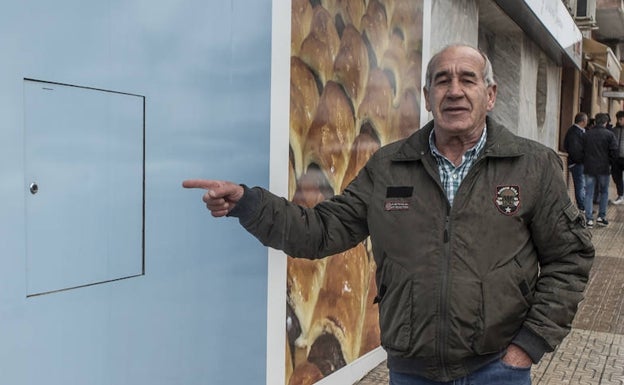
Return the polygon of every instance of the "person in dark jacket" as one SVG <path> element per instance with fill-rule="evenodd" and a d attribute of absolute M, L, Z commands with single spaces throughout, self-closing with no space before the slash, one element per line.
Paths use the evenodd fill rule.
<path fill-rule="evenodd" d="M 605 126 L 608 122 L 608 115 L 605 113 L 598 113 L 595 117 L 596 125 L 587 131 L 583 137 L 583 152 L 582 156 L 584 165 L 584 173 L 586 190 L 585 209 L 585 214 L 588 227 L 593 227 L 594 223 L 593 218 L 593 203 L 594 189 L 598 187 L 599 195 L 599 203 L 598 216 L 595 222 L 602 226 L 608 226 L 608 221 L 606 217 L 606 212 L 608 201 L 608 191 L 610 171 L 610 165 L 617 157 L 617 145 L 615 135 Z"/>
<path fill-rule="evenodd" d="M 611 175 L 616 187 L 617 196 L 612 203 L 618 205 L 624 203 L 624 183 L 623 179 L 624 167 L 624 111 L 618 111 L 616 114 L 616 124 L 612 129 L 616 138 L 616 142 L 618 146 L 617 155 L 616 159 L 613 162 L 611 168 Z"/>
<path fill-rule="evenodd" d="M 575 200 L 580 211 L 584 211 L 585 192 L 583 159 L 582 158 L 583 135 L 585 134 L 585 129 L 588 123 L 588 114 L 581 112 L 575 116 L 573 125 L 568 130 L 564 139 L 564 149 L 568 154 L 568 169 L 572 176 L 575 193 Z"/>
<path fill-rule="evenodd" d="M 391 385 L 419 385 L 453 381 L 486 385 L 530 385 L 530 368 L 545 352 L 554 350 L 568 332 L 584 289 L 595 253 L 583 216 L 568 196 L 560 157 L 552 150 L 537 142 L 516 136 L 486 115 L 494 107 L 497 90 L 489 60 L 479 49 L 464 45 L 450 45 L 432 57 L 427 68 L 424 92 L 427 107 L 434 119 L 408 138 L 380 148 L 342 193 L 309 208 L 298 206 L 259 187 L 252 188 L 226 181 L 196 179 L 183 181 L 183 187 L 205 189 L 202 199 L 214 217 L 237 217 L 242 226 L 265 245 L 285 251 L 288 255 L 309 258 L 320 258 L 352 248 L 370 236 L 375 263 L 382 347 L 387 351 Z"/>

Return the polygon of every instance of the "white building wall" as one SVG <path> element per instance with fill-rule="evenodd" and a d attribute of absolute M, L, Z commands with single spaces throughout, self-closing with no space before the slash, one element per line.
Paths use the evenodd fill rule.
<path fill-rule="evenodd" d="M 516 85 L 520 98 L 517 126 L 517 134 L 527 138 L 537 139 L 538 135 L 536 111 L 537 77 L 539 62 L 539 58 L 540 50 L 532 43 L 523 37 L 520 53 L 519 51 L 520 73 L 520 82 Z"/>
<path fill-rule="evenodd" d="M 432 54 L 438 51 L 446 45 L 454 43 L 464 43 L 476 46 L 478 42 L 478 8 L 476 0 L 458 0 L 454 1 L 442 0 L 432 0 L 430 45 Z"/>

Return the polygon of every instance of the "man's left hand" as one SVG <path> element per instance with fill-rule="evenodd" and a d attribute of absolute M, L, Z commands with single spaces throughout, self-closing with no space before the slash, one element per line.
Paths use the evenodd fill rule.
<path fill-rule="evenodd" d="M 525 368 L 532 366 L 532 360 L 524 350 L 518 346 L 513 344 L 509 344 L 506 354 L 502 357 L 502 361 L 511 366 Z"/>

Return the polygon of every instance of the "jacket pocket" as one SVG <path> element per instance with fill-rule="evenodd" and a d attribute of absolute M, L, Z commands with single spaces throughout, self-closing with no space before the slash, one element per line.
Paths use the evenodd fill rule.
<path fill-rule="evenodd" d="M 432 319 L 435 311 L 431 309 L 431 304 L 435 295 L 431 290 L 427 290 L 420 285 L 418 279 L 413 277 L 399 264 L 385 257 L 382 269 L 378 295 L 379 307 L 379 322 L 381 333 L 381 344 L 388 353 L 402 357 L 410 357 L 431 354 L 423 350 L 432 349 L 435 345 L 435 324 Z"/>
<path fill-rule="evenodd" d="M 390 352 L 401 355 L 408 351 L 410 346 L 411 329 L 410 322 L 412 310 L 412 290 L 413 282 L 408 277 L 407 273 L 401 266 L 386 258 L 383 264 L 378 294 L 376 299 L 379 303 L 379 319 L 381 334 L 381 342 L 383 347 Z"/>
<path fill-rule="evenodd" d="M 523 277 L 522 268 L 515 258 L 509 262 L 486 275 L 482 282 L 482 329 L 475 342 L 474 351 L 479 354 L 486 354 L 499 352 L 506 348 L 520 328 L 526 317 L 532 300 L 534 289 L 528 281 Z"/>

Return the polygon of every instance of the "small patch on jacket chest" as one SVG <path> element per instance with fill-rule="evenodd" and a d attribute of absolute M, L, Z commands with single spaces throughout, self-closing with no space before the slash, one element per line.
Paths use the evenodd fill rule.
<path fill-rule="evenodd" d="M 393 201 L 389 200 L 384 203 L 384 210 L 387 211 L 398 211 L 409 210 L 410 206 L 408 202 L 404 201 Z"/>
<path fill-rule="evenodd" d="M 410 203 L 406 200 L 413 195 L 414 186 L 388 186 L 386 192 L 386 199 L 384 203 L 384 211 L 404 211 L 410 209 Z"/>
<path fill-rule="evenodd" d="M 514 215 L 518 210 L 520 206 L 520 201 L 519 186 L 515 185 L 509 186 L 498 186 L 496 189 L 496 195 L 494 201 L 498 210 L 502 213 L 506 215 Z"/>

